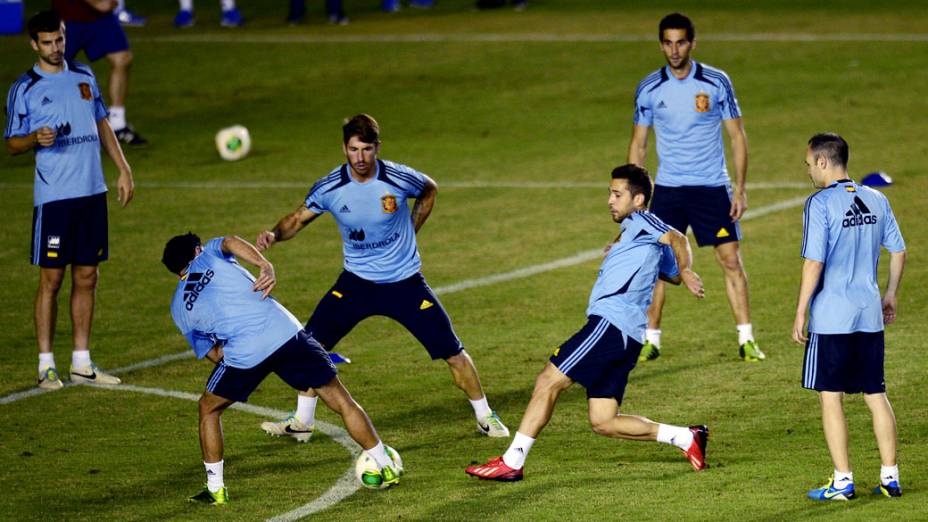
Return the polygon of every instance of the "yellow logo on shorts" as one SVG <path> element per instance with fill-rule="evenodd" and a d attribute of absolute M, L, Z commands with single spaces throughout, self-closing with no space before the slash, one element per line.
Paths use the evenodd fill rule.
<path fill-rule="evenodd" d="M 560 349 L 560 347 L 557 347 L 554 351 L 552 355 L 556 357 L 559 353 Z"/>
<path fill-rule="evenodd" d="M 425 310 L 435 305 L 431 302 L 427 300 L 423 300 L 420 305 L 419 308 L 421 310 Z"/>
<path fill-rule="evenodd" d="M 729 237 L 730 234 L 729 234 L 727 230 L 723 227 L 717 232 L 716 237 L 719 238 L 724 238 Z"/>
<path fill-rule="evenodd" d="M 343 296 L 343 294 L 335 290 L 331 291 L 331 294 L 338 298 L 342 298 Z"/>
<path fill-rule="evenodd" d="M 48 251 L 47 253 L 47 257 L 50 258 L 57 258 L 58 256 L 58 252 L 52 251 Z"/>

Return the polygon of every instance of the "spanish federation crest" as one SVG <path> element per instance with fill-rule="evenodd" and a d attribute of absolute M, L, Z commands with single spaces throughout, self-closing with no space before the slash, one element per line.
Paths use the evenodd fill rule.
<path fill-rule="evenodd" d="M 92 100 L 93 98 L 91 89 L 89 84 L 82 81 L 79 85 L 80 94 L 82 99 L 87 100 Z"/>
<path fill-rule="evenodd" d="M 695 108 L 696 112 L 703 113 L 709 112 L 711 110 L 710 105 L 710 99 L 708 94 L 703 91 L 699 91 L 695 96 Z"/>
<path fill-rule="evenodd" d="M 382 209 L 384 213 L 392 214 L 397 211 L 397 206 L 396 197 L 388 193 L 381 197 Z"/>

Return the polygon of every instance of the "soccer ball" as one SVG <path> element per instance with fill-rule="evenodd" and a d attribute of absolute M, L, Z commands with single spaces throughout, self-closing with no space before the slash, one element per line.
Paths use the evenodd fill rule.
<path fill-rule="evenodd" d="M 215 139 L 216 146 L 219 154 L 224 160 L 230 161 L 234 161 L 242 159 L 249 153 L 251 146 L 251 140 L 249 132 L 243 125 L 235 125 L 230 127 L 224 128 L 217 132 Z"/>
<path fill-rule="evenodd" d="M 362 486 L 371 489 L 384 489 L 383 479 L 376 463 L 366 452 L 362 451 L 356 462 L 355 469 L 356 478 Z M 401 475 L 404 473 L 404 469 L 402 460 L 398 452 L 391 447 L 385 446 L 386 453 L 392 460 L 397 473 Z"/>

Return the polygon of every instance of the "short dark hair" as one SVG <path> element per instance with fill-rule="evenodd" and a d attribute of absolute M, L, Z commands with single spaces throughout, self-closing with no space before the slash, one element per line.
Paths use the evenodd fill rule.
<path fill-rule="evenodd" d="M 685 15 L 677 12 L 666 15 L 660 22 L 659 27 L 659 41 L 663 41 L 664 31 L 668 29 L 684 29 L 686 32 L 686 39 L 691 42 L 695 39 L 695 28 L 690 18 Z"/>
<path fill-rule="evenodd" d="M 640 166 L 632 164 L 627 164 L 615 168 L 611 173 L 612 179 L 623 179 L 627 180 L 628 187 L 633 197 L 641 193 L 644 197 L 644 206 L 648 207 L 652 192 L 652 184 L 650 176 L 647 170 Z"/>
<path fill-rule="evenodd" d="M 163 253 L 162 262 L 167 268 L 171 272 L 179 275 L 189 264 L 196 257 L 196 248 L 202 244 L 199 237 L 190 231 L 187 234 L 175 236 L 166 243 Z"/>
<path fill-rule="evenodd" d="M 27 25 L 29 34 L 32 40 L 38 42 L 38 32 L 55 32 L 61 30 L 62 21 L 59 15 L 53 10 L 45 10 L 37 13 L 30 18 Z"/>
<path fill-rule="evenodd" d="M 362 142 L 380 144 L 379 125 L 373 117 L 367 114 L 362 113 L 346 119 L 343 125 L 343 141 L 346 145 L 353 136 L 357 136 Z"/>
<path fill-rule="evenodd" d="M 849 160 L 849 147 L 847 142 L 839 135 L 835 133 L 820 133 L 813 136 L 808 142 L 809 147 L 813 155 L 814 159 L 824 155 L 829 162 L 834 165 L 846 168 Z"/>

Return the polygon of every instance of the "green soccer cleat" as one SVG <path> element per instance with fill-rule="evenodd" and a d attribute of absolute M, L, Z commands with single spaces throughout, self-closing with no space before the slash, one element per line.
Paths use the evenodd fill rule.
<path fill-rule="evenodd" d="M 188 502 L 199 502 L 214 505 L 224 505 L 229 503 L 228 489 L 224 487 L 220 488 L 217 492 L 214 493 L 209 490 L 207 486 L 204 486 L 203 490 L 199 493 L 188 498 Z"/>
<path fill-rule="evenodd" d="M 48 367 L 38 375 L 37 386 L 42 389 L 55 390 L 63 388 L 63 384 L 55 367 Z"/>
<path fill-rule="evenodd" d="M 760 349 L 758 344 L 754 341 L 748 341 L 739 347 L 739 354 L 742 359 L 747 362 L 759 362 L 765 360 L 766 358 L 765 354 Z"/>
<path fill-rule="evenodd" d="M 898 482 L 894 480 L 889 484 L 877 486 L 873 491 L 873 494 L 878 495 L 882 495 L 889 498 L 900 497 L 902 496 L 902 491 L 901 487 Z"/>
<path fill-rule="evenodd" d="M 494 411 L 493 411 L 477 423 L 478 432 L 492 438 L 505 438 L 509 437 L 509 430 L 502 422 L 498 414 Z"/>
<path fill-rule="evenodd" d="M 293 414 L 284 420 L 277 422 L 266 421 L 261 424 L 261 429 L 269 435 L 277 437 L 286 436 L 292 437 L 302 443 L 308 442 L 311 438 L 314 431 L 314 425 L 307 425 L 298 420 Z"/>
<path fill-rule="evenodd" d="M 89 366 L 80 368 L 72 366 L 70 370 L 70 378 L 73 383 L 89 383 L 111 385 L 119 384 L 123 381 L 117 377 L 104 372 L 96 364 L 92 363 Z"/>
<path fill-rule="evenodd" d="M 640 354 L 638 358 L 638 362 L 644 362 L 653 360 L 657 359 L 660 355 L 660 350 L 658 346 L 653 344 L 650 341 L 646 341 L 641 350 Z"/>
<path fill-rule="evenodd" d="M 380 487 L 383 489 L 399 484 L 400 480 L 400 474 L 394 467 L 390 466 L 385 466 L 381 469 L 382 483 L 383 485 Z"/>

